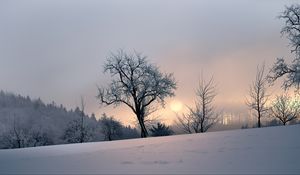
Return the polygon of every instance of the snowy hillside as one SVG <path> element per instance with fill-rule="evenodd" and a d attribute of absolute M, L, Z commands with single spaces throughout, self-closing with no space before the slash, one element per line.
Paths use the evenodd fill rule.
<path fill-rule="evenodd" d="M 187 135 L 173 136 L 156 138 L 138 139 L 96 143 L 74 144 L 10 150 L 0 150 L 0 172 L 4 174 L 14 173 L 50 173 L 87 174 L 92 173 L 137 174 L 141 174 L 145 173 L 149 174 L 160 173 L 177 174 L 200 173 L 240 173 L 253 174 L 253 173 L 284 174 L 291 173 L 300 174 L 300 142 L 299 137 L 300 129 L 300 125 L 292 125 L 294 126 L 264 128 L 258 129 L 250 129 Z"/>

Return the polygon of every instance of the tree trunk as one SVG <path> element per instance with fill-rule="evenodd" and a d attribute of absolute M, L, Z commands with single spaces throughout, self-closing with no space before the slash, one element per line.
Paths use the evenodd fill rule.
<path fill-rule="evenodd" d="M 201 122 L 201 126 L 200 131 L 202 133 L 204 133 L 203 122 Z"/>
<path fill-rule="evenodd" d="M 141 130 L 141 138 L 146 138 L 148 135 L 148 133 L 144 123 L 144 111 L 138 108 L 139 105 L 136 104 L 136 108 L 138 109 L 136 112 L 136 116 L 138 120 Z"/>
<path fill-rule="evenodd" d="M 261 115 L 259 111 L 258 114 L 258 127 L 259 129 L 261 127 L 261 123 L 260 118 L 261 120 Z"/>
<path fill-rule="evenodd" d="M 142 123 L 141 128 L 142 128 L 141 131 L 141 136 L 142 138 L 146 138 L 148 135 L 148 134 L 147 130 L 143 121 L 142 121 L 141 125 Z"/>
<path fill-rule="evenodd" d="M 146 138 L 148 135 L 148 133 L 143 120 L 140 118 L 138 119 L 141 130 L 141 138 Z"/>
<path fill-rule="evenodd" d="M 21 140 L 19 139 L 17 140 L 18 148 L 21 148 Z"/>
<path fill-rule="evenodd" d="M 34 145 L 32 146 L 36 147 L 38 142 L 38 140 L 35 140 Z"/>

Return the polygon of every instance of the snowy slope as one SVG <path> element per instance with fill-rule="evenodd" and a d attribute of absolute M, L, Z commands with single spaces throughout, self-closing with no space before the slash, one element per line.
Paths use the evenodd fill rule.
<path fill-rule="evenodd" d="M 224 173 L 251 174 L 255 173 L 282 174 L 289 174 L 291 173 L 300 174 L 300 125 L 264 128 L 258 129 L 250 129 L 187 135 L 117 141 L 93 143 L 63 145 L 9 150 L 0 150 L 0 173 L 4 174 L 13 173 L 39 173 L 51 174 L 55 173 L 82 174 L 99 173 L 110 174 L 140 174 L 144 173 L 151 174 L 157 173 L 161 174 L 165 173 L 172 174 L 189 174 L 210 173 L 216 174 Z"/>

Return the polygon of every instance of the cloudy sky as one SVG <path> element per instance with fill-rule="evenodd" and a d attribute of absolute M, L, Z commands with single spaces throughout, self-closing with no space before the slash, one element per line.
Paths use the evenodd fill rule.
<path fill-rule="evenodd" d="M 97 93 L 96 85 L 105 86 L 109 81 L 109 75 L 104 75 L 102 67 L 106 58 L 110 52 L 122 48 L 129 52 L 135 50 L 143 53 L 148 56 L 149 60 L 159 66 L 163 72 L 173 72 L 178 82 L 178 89 L 174 98 L 169 99 L 165 109 L 159 111 L 159 115 L 164 119 L 169 122 L 175 118 L 175 114 L 170 107 L 170 103 L 191 105 L 195 99 L 195 90 L 202 71 L 207 78 L 213 74 L 218 85 L 218 95 L 216 101 L 218 107 L 229 113 L 242 113 L 247 111 L 244 102 L 248 87 L 255 75 L 257 64 L 261 64 L 265 61 L 269 67 L 276 57 L 291 57 L 287 40 L 280 35 L 280 30 L 284 23 L 276 17 L 284 10 L 284 6 L 298 1 L 270 0 L 154 0 L 149 1 L 139 0 L 38 0 L 15 1 L 11 0 L 0 0 L 0 89 L 35 98 L 39 97 L 47 103 L 53 101 L 72 109 L 80 103 L 80 94 L 84 96 L 87 106 L 87 112 L 94 112 L 98 116 L 105 112 L 118 118 L 126 124 L 133 120 L 133 115 L 124 107 L 114 109 L 109 107 L 100 107 L 95 97 Z M 273 87 L 272 93 L 278 92 Z"/>

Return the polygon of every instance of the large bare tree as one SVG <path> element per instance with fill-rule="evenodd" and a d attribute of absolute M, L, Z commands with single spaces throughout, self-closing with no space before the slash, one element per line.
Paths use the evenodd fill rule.
<path fill-rule="evenodd" d="M 277 96 L 276 99 L 273 103 L 270 112 L 271 110 L 271 115 L 276 118 L 284 125 L 289 122 L 296 119 L 300 116 L 300 104 L 299 100 L 293 100 L 287 95 L 279 95 L 281 96 Z"/>
<path fill-rule="evenodd" d="M 254 80 L 250 86 L 249 91 L 249 96 L 250 97 L 246 98 L 246 103 L 249 107 L 251 109 L 255 111 L 256 113 L 257 121 L 258 119 L 257 125 L 260 129 L 261 125 L 261 119 L 267 111 L 268 110 L 267 106 L 268 98 L 269 97 L 267 93 L 267 80 L 265 74 L 265 65 L 260 66 L 262 67 L 257 66 L 257 68 L 256 79 Z"/>
<path fill-rule="evenodd" d="M 130 108 L 135 114 L 140 126 L 141 130 L 141 137 L 147 137 L 148 135 L 147 129 L 144 123 L 147 111 L 153 104 L 157 102 L 163 106 L 165 102 L 165 98 L 168 97 L 174 96 L 174 91 L 176 88 L 176 83 L 173 74 L 167 74 L 161 73 L 156 65 L 149 63 L 145 56 L 139 53 L 135 52 L 131 54 L 126 53 L 122 50 L 115 53 L 111 53 L 106 62 L 104 66 L 104 73 L 108 73 L 112 76 L 112 80 L 108 88 L 99 88 L 99 93 L 98 97 L 100 100 L 101 104 L 119 106 L 117 105 L 123 104 Z"/>
<path fill-rule="evenodd" d="M 201 133 L 205 132 L 215 124 L 218 120 L 219 114 L 216 110 L 213 104 L 216 94 L 217 96 L 216 89 L 216 85 L 215 85 L 213 77 L 207 82 L 205 81 L 203 77 L 201 77 L 196 93 L 198 99 L 195 103 L 195 108 L 189 107 L 188 106 L 189 110 L 188 114 L 183 114 L 183 117 L 179 117 L 178 119 L 178 123 L 179 125 L 185 132 L 190 133 Z"/>
<path fill-rule="evenodd" d="M 283 58 L 278 58 L 270 71 L 270 75 L 268 77 L 270 83 L 273 83 L 278 79 L 282 77 L 286 77 L 285 78 L 283 82 L 283 88 L 285 89 L 289 88 L 293 86 L 296 87 L 296 91 L 300 89 L 300 6 L 299 4 L 295 4 L 290 6 L 286 6 L 285 9 L 279 17 L 279 18 L 284 20 L 286 25 L 282 28 L 281 32 L 283 36 L 284 34 L 290 42 L 291 52 L 295 54 L 295 57 L 291 63 L 287 63 L 285 59 Z"/>

